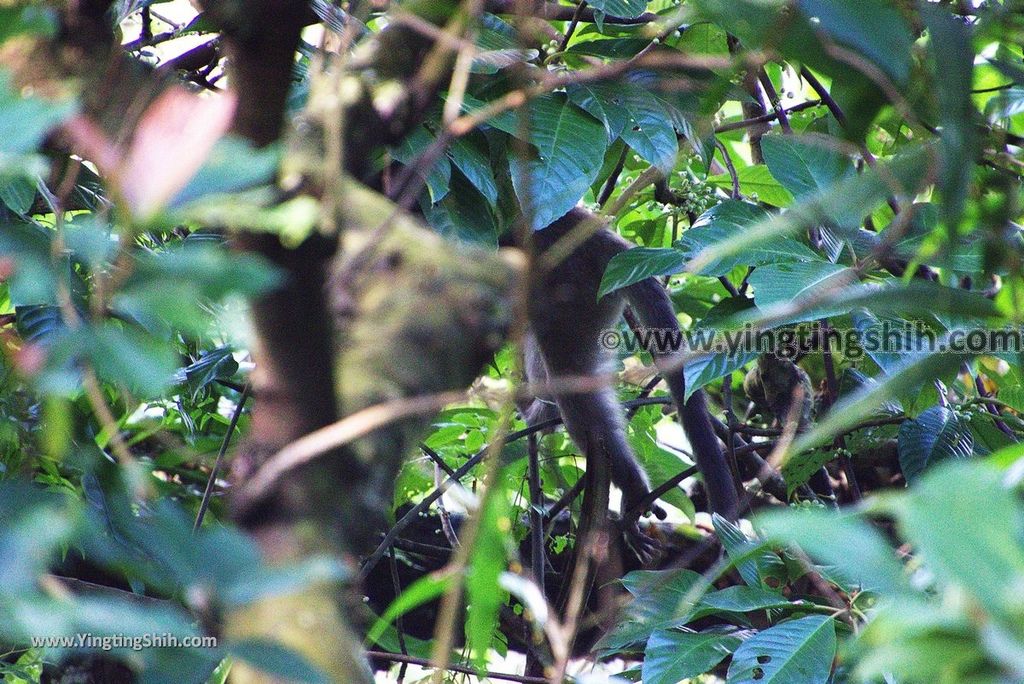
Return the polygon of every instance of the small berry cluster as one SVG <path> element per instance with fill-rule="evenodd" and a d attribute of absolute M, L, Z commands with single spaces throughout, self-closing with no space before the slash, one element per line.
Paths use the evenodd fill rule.
<path fill-rule="evenodd" d="M 703 182 L 694 178 L 684 170 L 677 174 L 677 180 L 671 184 L 674 193 L 685 201 L 684 210 L 698 215 L 716 205 L 721 201 L 714 186 L 709 183 Z"/>

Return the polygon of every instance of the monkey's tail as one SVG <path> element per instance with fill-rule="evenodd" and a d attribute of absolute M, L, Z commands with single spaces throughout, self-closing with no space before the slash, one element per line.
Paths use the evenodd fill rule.
<path fill-rule="evenodd" d="M 710 510 L 734 522 L 739 516 L 739 503 L 736 486 L 731 469 L 713 430 L 704 392 L 698 389 L 685 401 L 685 376 L 679 353 L 668 349 L 655 349 L 650 350 L 668 385 L 681 417 L 684 430 L 691 445 L 698 466 L 703 476 L 708 494 Z M 672 331 L 678 340 L 680 329 L 672 303 L 663 286 L 653 277 L 625 288 L 625 296 L 636 313 L 640 323 L 649 330 Z M 647 339 L 656 339 L 648 334 Z"/>

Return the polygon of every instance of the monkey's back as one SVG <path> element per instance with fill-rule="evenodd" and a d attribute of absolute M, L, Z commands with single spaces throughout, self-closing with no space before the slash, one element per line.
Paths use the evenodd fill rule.
<path fill-rule="evenodd" d="M 550 367 L 569 373 L 584 374 L 591 373 L 605 365 L 606 353 L 599 340 L 601 332 L 616 324 L 621 315 L 624 303 L 621 293 L 613 293 L 598 300 L 599 287 L 605 270 L 612 257 L 628 248 L 630 244 L 607 228 L 603 220 L 588 211 L 576 208 L 548 227 L 536 232 L 533 237 L 538 259 L 530 284 L 529 311 L 531 327 L 541 342 Z"/>

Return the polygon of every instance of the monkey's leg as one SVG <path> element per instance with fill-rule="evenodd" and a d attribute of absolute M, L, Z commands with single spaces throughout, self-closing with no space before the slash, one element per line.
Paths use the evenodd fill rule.
<path fill-rule="evenodd" d="M 626 438 L 625 426 L 620 407 L 612 390 L 607 387 L 593 392 L 562 395 L 557 401 L 570 436 L 586 457 L 588 471 L 598 463 L 607 464 L 611 480 L 622 492 L 621 509 L 624 515 L 649 494 L 651 488 L 646 474 L 640 466 Z M 657 555 L 658 544 L 639 529 L 638 519 L 622 520 L 627 542 L 644 562 Z M 606 517 L 607 509 L 581 512 L 581 522 L 585 514 Z"/>

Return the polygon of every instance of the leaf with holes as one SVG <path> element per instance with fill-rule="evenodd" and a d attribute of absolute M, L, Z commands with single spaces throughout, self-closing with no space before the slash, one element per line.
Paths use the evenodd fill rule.
<path fill-rule="evenodd" d="M 537 98 L 527 107 L 529 118 L 529 140 L 536 148 L 536 153 L 525 158 L 513 157 L 511 170 L 513 185 L 517 196 L 532 219 L 531 224 L 534 229 L 542 229 L 568 212 L 588 190 L 601 168 L 607 146 L 607 140 L 601 123 L 575 105 L 563 94 L 557 93 Z"/>
<path fill-rule="evenodd" d="M 610 138 L 614 139 L 613 131 L 636 152 L 653 165 L 667 172 L 674 165 L 678 149 L 678 143 L 671 119 L 672 113 L 645 89 L 630 83 L 615 83 L 614 85 L 602 84 L 588 84 L 575 86 L 568 91 L 571 99 L 604 123 Z"/>
<path fill-rule="evenodd" d="M 830 616 L 814 615 L 784 622 L 759 633 L 742 644 L 735 652 L 728 673 L 727 684 L 819 684 L 828 681 L 836 651 L 836 636 L 833 620 Z"/>

